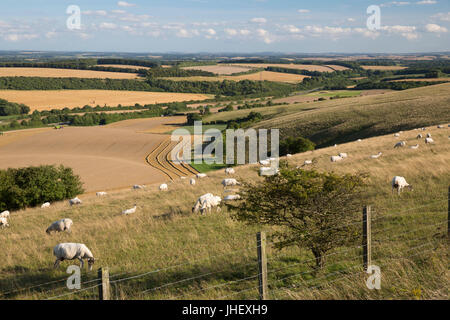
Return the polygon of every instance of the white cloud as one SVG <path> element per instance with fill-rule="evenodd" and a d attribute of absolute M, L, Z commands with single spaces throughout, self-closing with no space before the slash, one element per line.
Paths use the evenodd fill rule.
<path fill-rule="evenodd" d="M 271 36 L 267 30 L 263 29 L 257 29 L 256 32 L 259 37 L 267 44 L 269 44 L 273 42 L 274 40 L 272 36 Z"/>
<path fill-rule="evenodd" d="M 113 23 L 105 22 L 104 22 L 100 24 L 99 28 L 102 29 L 116 29 L 117 27 L 117 25 Z"/>
<path fill-rule="evenodd" d="M 357 20 L 353 18 L 347 18 L 347 21 L 350 22 L 354 22 Z"/>
<path fill-rule="evenodd" d="M 436 24 L 428 24 L 425 26 L 425 30 L 428 32 L 435 33 L 446 33 L 448 31 L 447 28 L 440 26 Z"/>
<path fill-rule="evenodd" d="M 103 16 L 107 16 L 107 12 L 103 10 L 99 10 L 95 11 L 87 10 L 88 11 L 83 11 L 82 14 L 85 15 L 94 15 Z"/>
<path fill-rule="evenodd" d="M 124 10 L 113 10 L 110 12 L 117 14 L 125 14 L 128 13 Z"/>
<path fill-rule="evenodd" d="M 296 11 L 299 13 L 308 13 L 311 11 L 307 9 L 300 9 Z"/>
<path fill-rule="evenodd" d="M 45 37 L 49 39 L 53 38 L 57 36 L 57 32 L 51 31 L 50 31 L 46 33 L 45 36 Z"/>
<path fill-rule="evenodd" d="M 283 29 L 292 34 L 297 34 L 301 32 L 301 31 L 302 30 L 297 27 L 293 25 L 287 25 L 283 27 Z"/>
<path fill-rule="evenodd" d="M 130 3 L 129 3 L 125 1 L 118 1 L 117 5 L 123 7 L 133 7 L 137 5 Z"/>
<path fill-rule="evenodd" d="M 241 29 L 239 32 L 240 34 L 244 36 L 249 36 L 247 35 L 251 34 L 251 31 L 246 29 Z"/>
<path fill-rule="evenodd" d="M 394 2 L 385 3 L 380 5 L 380 7 L 384 7 L 399 6 L 404 6 L 409 5 L 412 3 L 405 1 L 392 1 Z"/>
<path fill-rule="evenodd" d="M 385 26 L 381 28 L 383 30 L 389 33 L 394 34 L 398 34 L 404 37 L 409 40 L 414 40 L 418 38 L 419 36 L 416 32 L 417 28 L 414 26 L 409 26 L 396 25 L 392 26 Z"/>
<path fill-rule="evenodd" d="M 209 35 L 214 36 L 212 35 L 216 35 L 216 31 L 214 29 L 210 28 L 204 31 Z"/>
<path fill-rule="evenodd" d="M 442 21 L 450 21 L 450 12 L 446 12 L 448 13 L 439 13 L 431 17 L 439 19 Z"/>
<path fill-rule="evenodd" d="M 16 34 L 13 33 L 3 36 L 4 40 L 12 42 L 15 42 L 23 40 L 29 40 L 33 39 L 38 38 L 38 35 L 36 34 Z"/>
<path fill-rule="evenodd" d="M 267 22 L 267 19 L 265 18 L 254 18 L 250 20 L 252 21 L 251 22 L 255 23 L 259 23 L 263 24 Z"/>
<path fill-rule="evenodd" d="M 238 33 L 239 32 L 235 29 L 230 29 L 228 28 L 223 31 L 229 36 L 236 36 Z"/>
<path fill-rule="evenodd" d="M 420 5 L 425 5 L 436 4 L 437 2 L 438 1 L 430 0 L 424 0 L 422 1 L 418 1 L 417 4 Z"/>

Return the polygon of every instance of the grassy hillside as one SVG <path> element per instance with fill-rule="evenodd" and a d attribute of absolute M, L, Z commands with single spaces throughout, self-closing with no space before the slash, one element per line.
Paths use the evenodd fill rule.
<path fill-rule="evenodd" d="M 60 270 L 52 270 L 53 261 L 52 247 L 60 242 L 84 242 L 92 251 L 97 259 L 95 267 L 110 266 L 113 283 L 112 291 L 114 299 L 257 299 L 257 264 L 255 234 L 260 229 L 234 222 L 226 210 L 204 216 L 191 213 L 191 208 L 197 197 L 207 192 L 224 196 L 224 191 L 220 183 L 226 174 L 221 171 L 211 173 L 194 187 L 184 180 L 169 184 L 169 192 L 158 192 L 156 186 L 148 186 L 147 190 L 133 191 L 119 191 L 103 198 L 82 194 L 83 206 L 70 208 L 67 203 L 56 203 L 49 209 L 29 209 L 11 214 L 10 228 L 0 230 L 3 257 L 0 261 L 0 292 L 5 293 L 1 298 L 16 299 L 48 298 L 64 294 L 63 299 L 97 299 L 97 289 L 94 282 L 83 283 L 81 292 L 71 293 L 65 288 L 66 268 L 72 263 L 64 262 Z M 293 156 L 288 161 L 294 165 L 302 165 L 305 159 L 314 159 L 314 167 L 323 170 L 342 172 L 369 172 L 368 187 L 364 195 L 374 211 L 373 224 L 373 262 L 382 268 L 382 289 L 371 291 L 365 287 L 366 276 L 361 266 L 361 249 L 357 243 L 354 247 L 339 248 L 329 256 L 326 269 L 318 274 L 312 272 L 312 254 L 306 250 L 293 248 L 276 251 L 269 244 L 268 253 L 270 299 L 416 299 L 446 299 L 449 282 L 448 271 L 448 244 L 445 236 L 447 228 L 447 192 L 450 181 L 449 161 L 450 153 L 449 127 L 444 129 L 428 128 L 436 143 L 430 146 L 416 140 L 417 131 L 404 132 L 401 138 L 411 145 L 420 143 L 419 149 L 392 149 L 398 139 L 390 135 L 350 143 Z M 74 221 L 72 234 L 45 235 L 45 228 L 53 221 L 67 217 Z M 403 175 L 414 187 L 414 191 L 406 192 L 399 197 L 391 194 L 390 181 L 394 175 Z M 236 168 L 236 178 L 241 181 L 258 181 L 257 166 L 248 165 Z M 339 163 L 331 164 L 328 156 L 347 151 L 349 158 Z M 120 215 L 121 210 L 132 207 L 135 202 L 139 206 L 136 214 L 126 217 Z M 83 273 L 83 282 L 92 281 L 96 275 Z M 361 224 L 361 212 L 355 212 L 354 223 Z M 370 159 L 370 155 L 382 151 L 383 155 L 378 159 Z M 55 282 L 41 286 L 33 286 L 48 282 Z"/>

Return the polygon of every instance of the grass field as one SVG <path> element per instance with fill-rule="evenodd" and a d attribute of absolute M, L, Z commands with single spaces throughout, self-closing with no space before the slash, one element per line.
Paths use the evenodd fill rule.
<path fill-rule="evenodd" d="M 226 80 L 239 81 L 243 80 L 264 81 L 269 81 L 291 83 L 298 83 L 304 80 L 303 79 L 309 77 L 307 76 L 293 74 L 265 71 L 261 71 L 256 73 L 246 74 L 238 76 L 229 76 L 207 77 L 198 76 L 190 77 L 169 77 L 163 78 L 175 81 L 221 81 Z"/>
<path fill-rule="evenodd" d="M 78 70 L 67 69 L 45 68 L 11 68 L 0 68 L 0 77 L 43 77 L 66 78 L 83 78 L 120 79 L 135 79 L 139 77 L 136 74 L 132 73 L 108 72 L 102 71 Z"/>
<path fill-rule="evenodd" d="M 135 184 L 147 184 L 163 182 L 167 180 L 166 176 L 148 165 L 145 160 L 146 156 L 162 141 L 168 137 L 161 132 L 167 132 L 175 125 L 179 125 L 185 122 L 185 117 L 165 117 L 161 118 L 130 120 L 115 123 L 102 127 L 67 127 L 62 130 L 43 129 L 8 132 L 0 137 L 0 168 L 33 166 L 45 164 L 63 164 L 73 168 L 76 174 L 80 175 L 88 192 L 99 191 L 106 189 L 113 189 L 128 188 Z"/>
<path fill-rule="evenodd" d="M 175 102 L 198 100 L 205 100 L 210 98 L 210 95 L 201 94 L 179 93 L 153 92 L 134 91 L 110 90 L 46 90 L 42 91 L 36 90 L 31 90 L 27 91 L 21 90 L 0 90 L 0 98 L 13 102 L 22 103 L 30 107 L 31 111 L 38 110 L 44 110 L 80 107 L 87 105 L 95 106 L 98 105 L 116 106 L 120 104 L 124 106 L 134 105 L 138 103 L 143 105 L 148 104 Z"/>
<path fill-rule="evenodd" d="M 224 192 L 220 182 L 225 176 L 222 171 L 209 173 L 209 177 L 198 181 L 195 187 L 182 180 L 169 184 L 169 192 L 158 192 L 156 187 L 141 191 L 117 191 L 104 198 L 87 195 L 81 196 L 84 205 L 70 208 L 67 203 L 56 203 L 49 209 L 29 209 L 11 214 L 11 228 L 1 230 L 3 258 L 0 262 L 0 292 L 14 291 L 5 295 L 6 299 L 26 299 L 49 298 L 64 294 L 60 299 L 97 299 L 97 290 L 92 283 L 82 284 L 83 292 L 70 292 L 65 288 L 67 262 L 58 270 L 51 270 L 54 260 L 51 249 L 59 242 L 84 242 L 92 251 L 96 259 L 95 267 L 108 266 L 111 271 L 111 280 L 120 280 L 112 284 L 113 299 L 257 299 L 257 264 L 255 234 L 260 228 L 235 222 L 226 210 L 204 216 L 192 214 L 190 209 L 199 195 L 209 192 L 223 196 Z M 355 246 L 337 248 L 328 258 L 327 267 L 319 273 L 313 273 L 311 266 L 312 253 L 304 249 L 292 248 L 277 251 L 268 245 L 269 299 L 446 299 L 449 282 L 446 231 L 450 146 L 447 129 L 428 128 L 437 144 L 430 146 L 414 139 L 418 131 L 404 132 L 401 138 L 410 145 L 420 143 L 418 150 L 392 148 L 397 139 L 390 135 L 297 155 L 288 160 L 293 165 L 301 165 L 305 159 L 314 159 L 314 168 L 339 172 L 366 172 L 370 174 L 365 195 L 374 212 L 373 221 L 373 263 L 383 268 L 381 290 L 368 290 L 365 285 L 366 276 L 361 265 L 361 249 Z M 74 221 L 72 233 L 47 236 L 44 231 L 51 222 L 66 217 Z M 403 175 L 415 187 L 413 192 L 404 192 L 400 197 L 391 194 L 390 181 L 394 175 Z M 255 166 L 236 167 L 236 178 L 240 181 L 259 181 Z M 333 165 L 328 156 L 347 151 L 349 158 Z M 126 217 L 120 215 L 121 210 L 132 207 L 135 202 L 138 206 L 136 214 Z M 83 283 L 96 278 L 96 272 L 83 273 Z M 380 150 L 384 155 L 377 160 L 368 158 Z M 360 225 L 361 213 L 354 213 L 354 220 Z M 57 282 L 29 289 L 25 288 L 51 281 Z M 269 235 L 273 229 L 263 228 Z"/>

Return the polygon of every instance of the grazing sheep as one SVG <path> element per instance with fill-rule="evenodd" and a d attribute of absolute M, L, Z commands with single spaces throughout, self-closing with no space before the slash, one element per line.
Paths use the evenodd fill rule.
<path fill-rule="evenodd" d="M 51 234 L 51 232 L 59 232 L 68 231 L 70 234 L 71 230 L 71 225 L 72 227 L 73 221 L 70 219 L 63 219 L 52 223 L 46 230 L 46 231 L 47 234 Z"/>
<path fill-rule="evenodd" d="M 437 128 L 440 129 L 444 128 L 444 126 L 442 125 L 438 125 Z"/>
<path fill-rule="evenodd" d="M 137 207 L 136 203 L 133 208 L 125 210 L 122 211 L 122 215 L 129 215 L 135 213 L 137 208 Z"/>
<path fill-rule="evenodd" d="M 1 212 L 0 214 L 0 218 L 9 218 L 10 216 L 10 212 L 6 210 L 6 211 Z"/>
<path fill-rule="evenodd" d="M 53 253 L 56 258 L 56 260 L 54 264 L 54 268 L 58 268 L 59 264 L 65 260 L 71 260 L 78 259 L 80 262 L 80 268 L 84 267 L 83 259 L 87 259 L 88 263 L 88 268 L 91 272 L 95 259 L 92 253 L 86 245 L 77 243 L 60 243 L 53 248 Z"/>
<path fill-rule="evenodd" d="M 260 160 L 259 163 L 264 166 L 269 166 L 270 165 L 270 161 L 268 160 Z"/>
<path fill-rule="evenodd" d="M 431 134 L 429 133 L 427 133 L 426 137 L 428 138 L 432 138 Z"/>
<path fill-rule="evenodd" d="M 423 137 L 423 135 L 421 134 L 417 134 L 419 135 L 415 138 L 420 139 L 424 138 Z"/>
<path fill-rule="evenodd" d="M 196 184 L 196 180 L 193 178 L 191 178 L 190 181 L 190 185 L 194 186 Z"/>
<path fill-rule="evenodd" d="M 337 162 L 343 160 L 343 158 L 339 156 L 331 156 L 331 162 Z"/>
<path fill-rule="evenodd" d="M 226 197 L 225 195 L 224 201 L 230 201 L 239 200 L 241 199 L 240 195 L 227 195 Z"/>
<path fill-rule="evenodd" d="M 335 148 L 339 146 L 337 145 L 336 143 L 334 146 Z"/>
<path fill-rule="evenodd" d="M 162 191 L 168 191 L 168 185 L 166 184 L 162 184 L 159 186 L 159 190 Z"/>
<path fill-rule="evenodd" d="M 200 196 L 192 208 L 192 212 L 195 213 L 197 213 L 200 209 L 201 208 L 204 201 L 209 198 L 214 197 L 213 194 L 209 193 L 208 193 L 201 196 Z"/>
<path fill-rule="evenodd" d="M 222 181 L 222 185 L 225 187 L 229 186 L 233 186 L 240 185 L 240 183 L 235 179 L 225 179 Z"/>
<path fill-rule="evenodd" d="M 371 155 L 371 158 L 374 159 L 378 159 L 382 154 L 382 152 L 380 152 L 376 155 Z"/>
<path fill-rule="evenodd" d="M 98 192 L 97 191 L 96 196 L 100 197 L 108 195 L 107 194 L 107 192 Z"/>
<path fill-rule="evenodd" d="M 264 175 L 275 174 L 279 173 L 279 169 L 276 169 L 276 172 L 274 168 L 270 167 L 260 167 L 259 172 L 259 173 L 261 176 Z"/>
<path fill-rule="evenodd" d="M 292 157 L 292 154 L 287 154 L 286 157 Z"/>
<path fill-rule="evenodd" d="M 0 227 L 2 228 L 9 227 L 8 221 L 6 217 L 0 217 Z"/>
<path fill-rule="evenodd" d="M 134 185 L 132 188 L 135 190 L 144 189 L 145 187 L 145 185 Z"/>
<path fill-rule="evenodd" d="M 221 211 L 220 204 L 222 200 L 219 196 L 215 196 L 207 198 L 203 202 L 200 211 L 202 215 L 206 212 L 210 211 L 209 212 L 211 213 L 213 207 L 215 207 L 217 208 L 217 212 Z"/>
<path fill-rule="evenodd" d="M 348 154 L 346 153 L 340 153 L 339 156 L 344 159 L 344 158 L 348 158 Z"/>
<path fill-rule="evenodd" d="M 392 192 L 394 192 L 394 189 L 397 189 L 398 195 L 400 195 L 401 191 L 406 187 L 410 189 L 412 192 L 413 188 L 412 185 L 411 185 L 407 183 L 405 178 L 400 176 L 395 176 L 392 181 Z"/>
<path fill-rule="evenodd" d="M 410 149 L 418 149 L 419 148 L 419 144 L 417 144 L 413 146 L 410 146 Z"/>
<path fill-rule="evenodd" d="M 226 168 L 225 171 L 226 174 L 229 175 L 235 174 L 235 172 L 234 168 Z"/>
<path fill-rule="evenodd" d="M 50 202 L 47 202 L 43 204 L 42 203 L 41 208 L 49 208 L 51 206 Z"/>
<path fill-rule="evenodd" d="M 311 160 L 305 160 L 304 163 L 304 165 L 309 165 L 313 164 L 313 161 Z"/>
<path fill-rule="evenodd" d="M 396 133 L 395 135 L 394 133 L 394 137 L 400 137 L 400 133 Z"/>
<path fill-rule="evenodd" d="M 434 140 L 430 137 L 431 138 L 426 138 L 425 141 L 426 144 L 433 144 L 434 142 Z"/>
<path fill-rule="evenodd" d="M 198 179 L 206 178 L 207 176 L 207 174 L 203 173 L 199 173 L 196 175 Z"/>
<path fill-rule="evenodd" d="M 401 141 L 397 143 L 396 143 L 394 147 L 395 148 L 399 148 L 404 147 L 406 146 L 406 142 L 405 141 Z"/>
<path fill-rule="evenodd" d="M 71 206 L 76 205 L 81 205 L 82 203 L 82 202 L 78 197 L 74 197 L 76 198 L 69 200 L 69 203 Z"/>

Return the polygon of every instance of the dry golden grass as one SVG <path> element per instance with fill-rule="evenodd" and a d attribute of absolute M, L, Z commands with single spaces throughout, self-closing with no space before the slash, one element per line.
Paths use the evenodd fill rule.
<path fill-rule="evenodd" d="M 0 77 L 43 77 L 66 78 L 82 78 L 121 79 L 135 79 L 139 77 L 136 74 L 132 73 L 108 72 L 102 71 L 78 70 L 66 69 L 46 68 L 0 68 Z"/>
<path fill-rule="evenodd" d="M 200 70 L 214 73 L 220 75 L 232 75 L 230 74 L 245 72 L 250 70 L 253 68 L 243 66 L 221 65 L 212 65 L 210 66 L 202 66 L 184 67 L 181 69 L 194 70 Z"/>
<path fill-rule="evenodd" d="M 391 71 L 402 70 L 407 68 L 408 67 L 396 66 L 362 66 L 363 69 L 368 70 L 374 70 Z"/>
<path fill-rule="evenodd" d="M 31 112 L 35 110 L 44 110 L 80 107 L 87 105 L 95 106 L 98 105 L 116 106 L 120 104 L 124 106 L 133 105 L 137 103 L 142 105 L 149 104 L 175 102 L 210 99 L 210 95 L 200 94 L 157 92 L 132 91 L 110 90 L 26 90 L 0 90 L 0 98 L 13 102 L 26 104 L 31 108 Z"/>
<path fill-rule="evenodd" d="M 307 76 L 293 74 L 264 71 L 255 73 L 242 75 L 238 76 L 229 76 L 207 77 L 200 76 L 190 77 L 169 77 L 163 78 L 175 81 L 221 81 L 226 80 L 239 81 L 243 80 L 264 81 L 269 81 L 291 83 L 298 83 L 304 80 L 303 79 L 309 77 Z"/>
<path fill-rule="evenodd" d="M 163 118 L 128 120 L 101 127 L 67 127 L 62 130 L 26 130 L 6 133 L 0 137 L 0 168 L 34 166 L 46 164 L 62 164 L 73 168 L 75 173 L 79 175 L 85 184 L 85 189 L 89 192 L 124 188 L 128 188 L 135 184 L 148 184 L 166 181 L 167 177 L 147 164 L 144 158 L 161 142 L 168 136 L 156 133 L 168 132 L 171 128 L 185 121 L 185 117 Z"/>
<path fill-rule="evenodd" d="M 222 170 L 211 173 L 194 187 L 182 180 L 169 184 L 169 192 L 159 192 L 156 185 L 143 191 L 117 191 L 104 198 L 97 198 L 92 195 L 82 195 L 83 206 L 70 208 L 67 203 L 56 203 L 49 209 L 29 209 L 12 213 L 11 227 L 1 231 L 3 257 L 0 261 L 0 291 L 4 292 L 14 288 L 22 288 L 63 278 L 62 283 L 12 293 L 5 298 L 32 299 L 50 297 L 70 292 L 65 288 L 65 269 L 72 262 L 64 262 L 59 270 L 53 271 L 52 247 L 61 242 L 84 242 L 96 256 L 96 267 L 109 266 L 114 280 L 172 266 L 170 269 L 119 283 L 112 290 L 115 299 L 215 299 L 230 295 L 229 299 L 253 299 L 257 297 L 257 278 L 231 283 L 227 283 L 258 274 L 254 234 L 259 228 L 234 222 L 226 211 L 204 216 L 194 215 L 189 210 L 199 195 L 209 192 L 220 195 L 225 194 L 220 182 L 225 176 Z M 338 248 L 349 253 L 328 258 L 328 268 L 321 274 L 313 276 L 307 262 L 312 256 L 308 251 L 292 248 L 278 252 L 268 246 L 270 295 L 273 299 L 444 299 L 447 293 L 439 289 L 448 287 L 448 276 L 445 239 L 441 240 L 436 234 L 446 234 L 446 198 L 450 174 L 448 163 L 450 148 L 447 129 L 430 128 L 425 132 L 430 132 L 436 141 L 436 145 L 426 146 L 421 140 L 419 150 L 401 149 L 395 151 L 392 147 L 396 140 L 392 135 L 364 140 L 295 156 L 287 160 L 293 165 L 302 165 L 304 160 L 313 158 L 315 169 L 342 172 L 369 171 L 367 196 L 374 210 L 374 263 L 382 266 L 382 291 L 368 290 L 364 285 L 365 277 L 351 277 L 334 282 L 320 281 L 320 277 L 340 271 L 349 277 L 354 271 L 362 272 L 360 249 Z M 74 221 L 73 232 L 47 236 L 44 231 L 51 222 L 66 217 Z M 403 175 L 416 189 L 412 192 L 404 192 L 401 197 L 391 194 L 390 179 L 395 175 Z M 240 181 L 259 181 L 256 165 L 236 167 L 236 178 Z M 64 297 L 64 299 L 95 299 L 97 289 Z M 339 163 L 331 164 L 328 156 L 347 151 L 349 158 Z M 140 294 L 143 291 L 204 274 L 210 275 Z M 404 132 L 401 139 L 408 141 L 408 145 L 415 144 L 417 131 Z M 120 215 L 121 210 L 130 207 L 135 203 L 139 204 L 136 214 L 126 217 Z M 423 229 L 404 237 L 388 240 L 421 227 Z M 381 150 L 384 156 L 375 160 L 368 157 Z M 93 273 L 83 275 L 83 282 L 95 277 Z M 419 251 L 410 249 L 431 242 Z M 423 228 L 438 223 L 442 225 L 427 229 Z M 321 288 L 308 287 L 320 283 Z M 290 280 L 278 281 L 289 276 Z M 304 273 L 303 278 L 294 275 Z M 415 258 L 410 255 L 420 253 Z"/>

